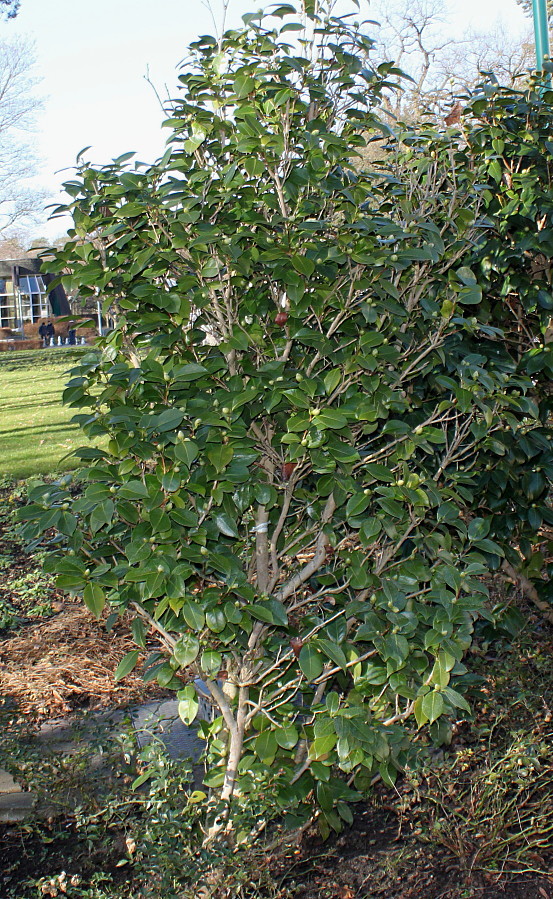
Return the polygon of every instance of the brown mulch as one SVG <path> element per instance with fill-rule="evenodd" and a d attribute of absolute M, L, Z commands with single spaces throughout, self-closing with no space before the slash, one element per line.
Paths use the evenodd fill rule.
<path fill-rule="evenodd" d="M 120 707 L 166 694 L 155 684 L 145 685 L 139 672 L 130 674 L 120 683 L 114 682 L 114 672 L 124 654 L 136 648 L 124 622 L 117 625 L 108 634 L 103 622 L 97 622 L 82 605 L 67 602 L 54 617 L 34 623 L 0 641 L 0 695 L 11 698 L 22 713 L 34 719 L 57 718 L 78 709 L 96 709 Z"/>
<path fill-rule="evenodd" d="M 118 684 L 114 679 L 115 669 L 126 653 L 137 648 L 131 637 L 128 617 L 122 616 L 110 631 L 106 631 L 105 620 L 97 621 L 81 602 L 77 602 L 55 586 L 54 578 L 44 573 L 36 558 L 26 553 L 13 529 L 10 510 L 24 501 L 16 486 L 0 487 L 0 570 L 0 608 L 11 608 L 16 618 L 13 629 L 4 628 L 0 635 L 0 700 L 15 705 L 20 713 L 35 722 L 62 717 L 79 710 L 113 709 L 168 696 L 168 691 L 159 687 L 156 682 L 145 684 L 142 678 L 140 664 Z M 151 649 L 159 649 L 157 642 Z"/>

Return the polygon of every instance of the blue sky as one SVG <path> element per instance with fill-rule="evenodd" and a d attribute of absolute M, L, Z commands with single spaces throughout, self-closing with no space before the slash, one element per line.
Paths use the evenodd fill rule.
<path fill-rule="evenodd" d="M 162 152 L 165 136 L 160 127 L 162 113 L 154 93 L 144 78 L 147 72 L 162 95 L 166 85 L 174 95 L 178 63 L 185 56 L 187 45 L 200 34 L 213 33 L 213 22 L 203 0 L 95 0 L 94 4 L 82 0 L 22 0 L 21 11 L 16 21 L 0 23 L 0 37 L 22 34 L 36 42 L 36 73 L 42 80 L 40 91 L 45 98 L 45 106 L 32 141 L 41 160 L 40 182 L 55 202 L 60 195 L 61 183 L 70 177 L 77 153 L 86 146 L 93 145 L 89 155 L 95 162 L 106 162 L 127 150 L 136 150 L 142 160 L 151 161 Z M 482 30 L 500 20 L 516 34 L 529 26 L 514 0 L 463 0 L 451 3 L 451 17 L 459 33 L 470 27 Z M 253 0 L 230 0 L 227 25 L 238 25 L 242 14 L 270 4 Z M 38 227 L 38 233 L 54 237 L 62 232 L 59 223 Z M 220 0 L 213 0 L 215 16 L 220 19 Z"/>

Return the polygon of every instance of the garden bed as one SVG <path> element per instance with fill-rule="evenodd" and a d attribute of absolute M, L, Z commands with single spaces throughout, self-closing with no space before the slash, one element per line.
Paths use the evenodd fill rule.
<path fill-rule="evenodd" d="M 455 899 L 553 899 L 553 768 L 548 750 L 553 736 L 553 682 L 550 660 L 553 655 L 553 631 L 525 607 L 526 630 L 516 642 L 499 641 L 493 654 L 482 639 L 473 658 L 473 668 L 483 679 L 473 690 L 474 720 L 457 728 L 451 748 L 427 754 L 426 763 L 400 780 L 393 791 L 377 784 L 370 800 L 356 805 L 354 825 L 323 843 L 314 828 L 298 843 L 274 831 L 245 855 L 231 859 L 223 870 L 205 861 L 202 899 Z M 9 514 L 3 513 L 0 529 L 0 605 L 4 614 L 0 643 L 0 691 L 9 705 L 9 735 L 21 728 L 23 765 L 25 756 L 25 730 L 33 720 L 86 710 L 123 706 L 160 693 L 158 686 L 145 687 L 137 676 L 115 685 L 113 675 L 118 660 L 131 644 L 125 621 L 109 633 L 78 604 L 58 591 L 40 567 L 40 558 L 24 555 L 12 530 Z M 124 771 L 109 808 L 91 807 L 80 815 L 67 811 L 41 821 L 2 826 L 3 871 L 0 875 L 0 895 L 6 899 L 30 899 L 38 894 L 98 899 L 167 895 L 161 872 L 153 876 L 138 859 L 136 847 L 147 820 L 145 806 L 129 790 L 130 778 Z M 70 779 L 76 775 L 62 758 L 48 776 Z M 21 501 L 20 491 L 3 489 L 4 509 Z M 183 883 L 179 897 L 185 899 L 195 891 Z M 184 871 L 188 850 L 181 846 Z"/>
<path fill-rule="evenodd" d="M 10 514 L 5 512 L 0 518 L 0 696 L 10 701 L 26 718 L 36 721 L 64 716 L 78 710 L 112 709 L 167 695 L 154 683 L 146 686 L 138 675 L 131 674 L 118 684 L 114 679 L 114 672 L 122 656 L 134 647 L 127 622 L 122 621 L 108 632 L 104 622 L 97 622 L 83 605 L 57 589 L 52 578 L 41 571 L 41 556 L 30 556 L 23 551 L 13 530 Z M 0 491 L 4 508 L 14 507 L 21 500 L 17 490 L 7 487 Z"/>

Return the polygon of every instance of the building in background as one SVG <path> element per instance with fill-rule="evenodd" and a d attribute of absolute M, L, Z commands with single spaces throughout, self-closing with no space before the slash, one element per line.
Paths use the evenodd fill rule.
<path fill-rule="evenodd" d="M 23 259 L 0 261 L 0 327 L 20 331 L 23 335 L 25 323 L 32 323 L 55 316 L 71 315 L 71 311 L 67 297 L 62 285 L 48 291 L 48 286 L 53 276 L 40 272 L 41 260 L 37 258 L 23 258 Z"/>

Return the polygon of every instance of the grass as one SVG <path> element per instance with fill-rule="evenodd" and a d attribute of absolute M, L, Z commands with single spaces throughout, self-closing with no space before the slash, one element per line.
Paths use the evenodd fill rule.
<path fill-rule="evenodd" d="M 68 378 L 68 371 L 87 350 L 72 348 L 53 348 L 48 350 L 24 351 L 0 354 L 0 476 L 21 479 L 32 476 L 52 474 L 75 467 L 76 459 L 67 455 L 86 441 L 78 427 L 70 423 L 75 411 L 62 405 L 62 393 Z"/>

